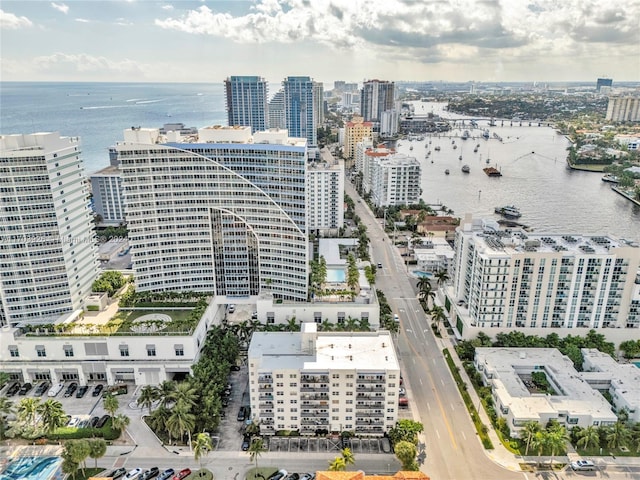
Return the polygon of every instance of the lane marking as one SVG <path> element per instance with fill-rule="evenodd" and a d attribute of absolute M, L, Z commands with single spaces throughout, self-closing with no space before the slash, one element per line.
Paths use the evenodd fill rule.
<path fill-rule="evenodd" d="M 419 380 L 421 385 L 423 385 L 423 382 L 421 377 Z"/>
<path fill-rule="evenodd" d="M 439 433 L 437 429 L 435 429 L 435 432 L 439 440 L 441 438 Z"/>
<path fill-rule="evenodd" d="M 461 433 L 465 441 L 467 440 L 466 436 L 462 430 Z"/>
<path fill-rule="evenodd" d="M 440 379 L 442 386 L 445 386 L 444 380 L 442 378 Z"/>
<path fill-rule="evenodd" d="M 427 407 L 430 412 L 431 408 L 429 402 L 426 402 Z"/>

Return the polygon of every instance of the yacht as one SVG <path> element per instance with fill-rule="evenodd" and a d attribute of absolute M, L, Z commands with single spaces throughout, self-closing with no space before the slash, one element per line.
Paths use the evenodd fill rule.
<path fill-rule="evenodd" d="M 619 183 L 619 178 L 615 175 L 611 174 L 607 174 L 602 177 L 602 181 L 611 183 L 615 183 L 615 184 Z"/>
<path fill-rule="evenodd" d="M 506 217 L 514 218 L 518 218 L 522 215 L 518 208 L 512 205 L 509 206 L 497 207 L 495 207 L 495 213 L 501 214 L 502 215 Z"/>
<path fill-rule="evenodd" d="M 449 169 L 446 169 L 444 173 L 446 174 L 444 175 L 449 175 L 450 173 Z"/>
<path fill-rule="evenodd" d="M 461 169 L 463 173 L 470 173 L 470 169 L 469 165 L 465 165 L 467 164 L 463 165 L 462 169 Z"/>

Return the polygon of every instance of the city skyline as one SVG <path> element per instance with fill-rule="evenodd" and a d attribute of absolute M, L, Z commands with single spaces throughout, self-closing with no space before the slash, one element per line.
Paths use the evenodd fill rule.
<path fill-rule="evenodd" d="M 349 1 L 315 2 L 259 0 L 253 2 L 205 1 L 157 1 L 135 0 L 109 1 L 24 2 L 4 0 L 0 9 L 0 33 L 3 45 L 1 68 L 2 81 L 222 82 L 228 75 L 261 75 L 271 83 L 292 75 L 307 75 L 326 84 L 336 79 L 360 82 L 365 79 L 470 81 L 489 82 L 540 81 L 558 82 L 589 81 L 604 76 L 619 81 L 638 81 L 640 67 L 639 33 L 634 23 L 640 11 L 638 3 L 627 0 L 614 4 L 576 0 L 554 4 L 541 0 L 525 3 L 504 1 L 456 0 L 433 2 L 393 1 Z"/>

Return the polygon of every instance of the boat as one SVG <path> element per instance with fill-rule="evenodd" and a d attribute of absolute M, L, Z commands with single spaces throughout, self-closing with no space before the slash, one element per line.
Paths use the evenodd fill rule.
<path fill-rule="evenodd" d="M 615 184 L 619 183 L 619 178 L 615 175 L 611 174 L 607 174 L 602 177 L 602 181 L 611 183 L 615 183 Z"/>
<path fill-rule="evenodd" d="M 487 176 L 492 177 L 501 177 L 502 175 L 500 171 L 494 167 L 487 167 L 483 169 L 483 170 Z"/>
<path fill-rule="evenodd" d="M 478 148 L 476 146 L 473 151 L 475 152 L 473 153 L 477 153 L 478 152 Z"/>
<path fill-rule="evenodd" d="M 449 169 L 446 169 L 444 173 L 447 175 L 451 174 L 450 173 Z"/>
<path fill-rule="evenodd" d="M 469 131 L 467 130 L 465 130 L 462 135 L 461 138 L 463 140 L 465 140 L 469 138 Z"/>
<path fill-rule="evenodd" d="M 435 151 L 440 151 L 441 147 L 440 149 L 440 146 L 436 146 L 435 149 Z"/>
<path fill-rule="evenodd" d="M 457 149 L 457 145 L 453 145 L 453 149 Z"/>
<path fill-rule="evenodd" d="M 459 158 L 459 160 L 462 160 L 462 155 L 460 155 Z"/>
<path fill-rule="evenodd" d="M 512 205 L 508 206 L 500 207 L 495 207 L 495 213 L 501 214 L 502 215 L 506 217 L 514 218 L 518 218 L 522 215 L 521 214 L 517 207 L 516 207 Z"/>
<path fill-rule="evenodd" d="M 413 150 L 413 145 L 411 145 L 410 148 L 410 150 Z"/>
<path fill-rule="evenodd" d="M 482 135 L 484 139 L 489 139 L 490 134 L 488 129 L 486 129 L 484 130 Z"/>
<path fill-rule="evenodd" d="M 487 158 L 486 160 L 486 164 L 489 164 L 490 162 L 490 158 Z"/>
<path fill-rule="evenodd" d="M 469 165 L 465 165 L 467 164 L 463 165 L 462 169 L 461 169 L 463 173 L 470 173 L 470 169 Z"/>

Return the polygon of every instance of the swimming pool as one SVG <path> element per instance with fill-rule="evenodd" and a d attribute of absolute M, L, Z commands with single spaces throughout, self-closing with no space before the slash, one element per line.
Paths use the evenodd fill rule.
<path fill-rule="evenodd" d="M 0 470 L 0 480 L 61 480 L 65 477 L 61 470 L 62 459 L 59 457 L 46 456 L 48 457 L 35 457 L 19 457 L 10 461 L 5 465 L 4 470 Z"/>
<path fill-rule="evenodd" d="M 631 362 L 638 368 L 640 368 L 640 361 L 638 362 Z"/>
<path fill-rule="evenodd" d="M 430 272 L 418 271 L 416 270 L 412 272 L 414 275 L 420 278 L 433 278 L 433 274 Z"/>
<path fill-rule="evenodd" d="M 326 280 L 329 283 L 341 283 L 345 282 L 345 271 L 342 269 L 327 269 Z"/>

